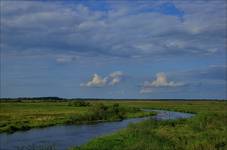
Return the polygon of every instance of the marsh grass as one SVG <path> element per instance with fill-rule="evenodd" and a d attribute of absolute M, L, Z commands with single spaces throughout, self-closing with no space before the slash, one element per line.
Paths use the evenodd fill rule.
<path fill-rule="evenodd" d="M 92 140 L 88 143 L 79 147 L 74 148 L 74 150 L 227 150 L 227 102 L 161 102 L 154 101 L 156 102 L 122 102 L 121 105 L 134 106 L 138 106 L 143 108 L 164 109 L 187 112 L 192 112 L 196 114 L 195 116 L 189 119 L 172 120 L 162 121 L 150 120 L 144 121 L 140 123 L 130 125 L 126 128 L 110 135 L 100 137 L 96 139 Z"/>
<path fill-rule="evenodd" d="M 142 101 L 97 101 L 89 102 L 91 106 L 69 106 L 69 102 L 38 102 L 34 103 L 23 102 L 0 103 L 0 131 L 4 132 L 8 131 L 13 132 L 19 130 L 25 130 L 36 127 L 43 127 L 58 124 L 70 124 L 85 123 L 101 121 L 109 121 L 133 117 L 145 116 L 151 114 L 141 111 L 137 108 L 150 109 L 158 109 L 171 110 L 185 112 L 190 112 L 196 114 L 195 116 L 189 119 L 185 119 L 164 121 L 147 120 L 136 124 L 131 124 L 126 128 L 115 133 L 97 138 L 84 145 L 73 148 L 71 149 L 88 150 L 227 150 L 227 101 Z"/>
<path fill-rule="evenodd" d="M 81 124 L 94 123 L 108 121 L 115 121 L 125 119 L 123 118 L 141 117 L 149 115 L 152 115 L 152 113 L 144 112 L 134 107 L 122 106 L 116 103 L 106 104 L 94 102 L 50 102 L 26 102 L 20 101 L 22 102 L 0 102 L 0 132 L 5 132 L 12 133 L 19 130 L 27 130 L 33 128 L 39 128 L 61 124 Z"/>

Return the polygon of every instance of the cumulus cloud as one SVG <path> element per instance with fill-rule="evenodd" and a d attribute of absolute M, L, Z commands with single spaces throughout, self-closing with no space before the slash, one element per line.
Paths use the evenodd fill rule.
<path fill-rule="evenodd" d="M 122 81 L 123 73 L 121 71 L 117 71 L 115 72 L 114 72 L 105 77 L 101 77 L 101 76 L 95 73 L 87 83 L 84 83 L 80 84 L 81 86 L 88 87 L 97 87 L 112 86 L 117 84 L 120 83 L 121 79 Z"/>
<path fill-rule="evenodd" d="M 101 87 L 106 85 L 107 79 L 108 78 L 103 78 L 97 74 L 95 73 L 92 77 L 88 82 L 84 84 L 83 82 L 81 85 L 81 86 L 92 87 Z"/>
<path fill-rule="evenodd" d="M 180 82 L 173 81 L 169 81 L 165 73 L 161 72 L 162 73 L 158 73 L 157 72 L 156 77 L 153 81 L 145 81 L 140 92 L 141 93 L 149 93 L 153 91 L 154 89 L 161 88 L 170 88 L 177 87 L 185 85 L 184 83 Z"/>

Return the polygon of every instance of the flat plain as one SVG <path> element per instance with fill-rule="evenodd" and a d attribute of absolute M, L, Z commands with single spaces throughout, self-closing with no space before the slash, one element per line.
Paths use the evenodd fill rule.
<path fill-rule="evenodd" d="M 131 124 L 127 127 L 109 135 L 99 137 L 81 146 L 72 148 L 72 149 L 87 150 L 140 150 L 174 149 L 178 150 L 182 149 L 191 150 L 223 150 L 227 149 L 227 101 L 154 101 L 105 100 L 101 101 L 87 101 L 83 103 L 64 101 L 49 102 L 41 101 L 1 102 L 0 105 L 0 132 L 14 132 L 20 130 L 27 130 L 33 128 L 51 126 L 59 124 L 75 124 L 88 123 L 94 121 L 112 121 L 121 120 L 126 118 L 141 117 L 149 115 L 154 115 L 154 113 L 143 112 L 139 109 L 155 109 L 194 113 L 196 115 L 189 119 L 170 120 L 164 121 L 148 120 L 135 124 Z"/>

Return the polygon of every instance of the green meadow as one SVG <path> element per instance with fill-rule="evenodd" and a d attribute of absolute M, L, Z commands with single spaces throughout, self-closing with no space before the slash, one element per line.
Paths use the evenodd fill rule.
<path fill-rule="evenodd" d="M 104 101 L 88 101 L 84 102 L 78 101 L 73 102 L 65 101 L 48 102 L 40 101 L 30 101 L 10 102 L 2 101 L 0 104 L 0 132 L 14 132 L 20 130 L 27 130 L 33 128 L 51 126 L 61 124 L 78 124 L 121 120 L 126 118 L 141 117 L 149 115 L 154 115 L 155 113 L 144 112 L 140 109 L 156 109 L 169 110 L 194 113 L 194 117 L 187 119 L 170 120 L 164 121 L 147 120 L 139 123 L 131 124 L 126 128 L 120 130 L 114 133 L 96 138 L 81 146 L 70 148 L 73 150 L 227 150 L 227 101 L 124 101 L 120 101 L 106 100 Z"/>
<path fill-rule="evenodd" d="M 128 127 L 110 135 L 105 136 L 97 138 L 82 146 L 73 148 L 75 150 L 143 150 L 227 150 L 227 102 L 207 101 L 135 101 L 128 101 L 126 102 L 118 102 L 122 105 L 129 106 L 136 106 L 140 108 L 159 109 L 170 110 L 195 113 L 196 115 L 189 119 L 184 119 L 168 121 L 162 121 L 148 120 L 140 123 L 134 124 L 129 125 Z"/>
<path fill-rule="evenodd" d="M 100 122 L 121 120 L 126 118 L 141 117 L 155 114 L 154 113 L 148 112 L 144 112 L 139 109 L 135 107 L 123 105 L 121 106 L 117 103 L 111 103 L 91 102 L 71 101 L 73 102 L 63 101 L 64 102 L 58 101 L 53 102 L 37 101 L 24 101 L 16 102 L 9 102 L 5 101 L 0 103 L 0 132 L 5 132 L 12 133 L 19 130 L 28 130 L 32 128 L 37 128 L 50 126 L 62 124 L 84 124 Z"/>

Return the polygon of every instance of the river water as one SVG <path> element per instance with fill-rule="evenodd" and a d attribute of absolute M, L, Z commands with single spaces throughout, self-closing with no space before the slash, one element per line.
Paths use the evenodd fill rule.
<path fill-rule="evenodd" d="M 31 149 L 35 149 L 43 145 L 55 147 L 57 150 L 64 150 L 76 145 L 80 145 L 86 143 L 90 140 L 96 137 L 110 133 L 114 132 L 120 129 L 128 126 L 128 124 L 133 123 L 139 122 L 147 119 L 164 120 L 172 119 L 189 118 L 193 116 L 193 114 L 170 111 L 152 110 L 158 113 L 157 115 L 150 117 L 139 118 L 127 119 L 121 121 L 115 122 L 108 122 L 89 125 L 67 125 L 55 126 L 43 128 L 32 129 L 27 131 L 18 131 L 12 134 L 8 134 L 4 133 L 0 134 L 0 150 L 26 150 Z M 144 110 L 147 111 L 152 111 L 150 110 Z"/>

